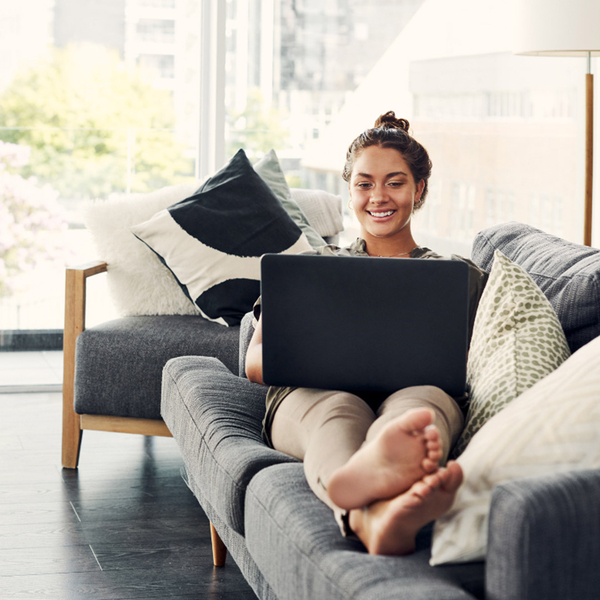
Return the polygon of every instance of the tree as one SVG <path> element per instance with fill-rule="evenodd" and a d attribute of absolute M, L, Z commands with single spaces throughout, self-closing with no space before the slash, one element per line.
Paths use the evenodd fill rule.
<path fill-rule="evenodd" d="M 12 129 L 0 130 L 0 137 L 7 141 L 31 147 L 31 161 L 22 174 L 36 176 L 40 182 L 52 184 L 65 199 L 104 196 L 113 191 L 122 191 L 126 188 L 128 161 L 135 166 L 136 175 L 132 183 L 132 191 L 148 191 L 174 182 L 177 172 L 190 169 L 183 157 L 183 147 L 176 142 L 173 134 L 174 118 L 171 95 L 166 91 L 153 89 L 139 69 L 127 67 L 114 52 L 100 46 L 84 45 L 51 50 L 50 57 L 17 74 L 10 86 L 0 97 L 0 126 Z"/>
<path fill-rule="evenodd" d="M 29 149 L 21 146 L 0 141 L 0 297 L 10 295 L 15 291 L 14 284 L 16 276 L 34 268 L 39 261 L 55 258 L 61 248 L 56 245 L 56 238 L 52 233 L 66 229 L 66 222 L 63 209 L 57 201 L 58 193 L 48 185 L 40 186 L 34 177 L 26 178 L 12 171 L 26 166 L 29 160 Z"/>
<path fill-rule="evenodd" d="M 241 113 L 230 112 L 227 117 L 231 133 L 227 151 L 229 156 L 233 156 L 239 148 L 243 148 L 251 161 L 256 160 L 271 149 L 275 149 L 276 153 L 283 150 L 289 137 L 289 132 L 282 125 L 282 119 L 278 110 L 266 107 L 261 93 L 258 88 L 249 89 L 245 110 Z"/>

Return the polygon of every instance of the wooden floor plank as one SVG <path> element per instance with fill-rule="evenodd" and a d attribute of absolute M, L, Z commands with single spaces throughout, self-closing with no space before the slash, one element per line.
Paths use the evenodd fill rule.
<path fill-rule="evenodd" d="M 44 548 L 34 547 L 15 549 L 0 549 L 0 594 L 3 595 L 5 579 L 16 576 L 54 574 L 67 574 L 93 572 L 100 571 L 100 567 L 89 545 L 81 545 L 77 546 L 68 546 Z"/>
<path fill-rule="evenodd" d="M 0 549 L 34 548 L 38 547 L 51 548 L 78 545 L 85 545 L 89 544 L 80 523 L 61 524 L 57 522 L 52 523 L 11 525 L 0 526 Z"/>
<path fill-rule="evenodd" d="M 71 503 L 62 501 L 64 502 L 24 503 L 0 504 L 0 527 L 4 525 L 17 525 L 51 523 L 76 523 L 78 519 Z"/>
<path fill-rule="evenodd" d="M 198 538 L 190 540 L 183 540 L 179 542 L 166 541 L 162 543 L 143 546 L 132 544 L 93 545 L 92 547 L 99 563 L 104 571 L 125 570 L 155 569 L 159 571 L 170 570 L 173 574 L 201 568 L 211 561 L 212 557 L 211 549 L 204 544 L 198 542 Z"/>

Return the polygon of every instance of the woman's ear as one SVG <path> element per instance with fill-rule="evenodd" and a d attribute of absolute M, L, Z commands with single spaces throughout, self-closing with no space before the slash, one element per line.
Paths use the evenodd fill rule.
<path fill-rule="evenodd" d="M 416 204 L 420 202 L 421 196 L 425 187 L 425 182 L 422 178 L 416 186 L 415 203 Z"/>

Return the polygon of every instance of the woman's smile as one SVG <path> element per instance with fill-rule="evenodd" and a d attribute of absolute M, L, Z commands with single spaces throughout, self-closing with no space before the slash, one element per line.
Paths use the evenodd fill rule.
<path fill-rule="evenodd" d="M 367 211 L 372 217 L 378 220 L 383 220 L 393 215 L 397 211 L 393 210 L 382 211 L 370 210 L 372 211 Z"/>

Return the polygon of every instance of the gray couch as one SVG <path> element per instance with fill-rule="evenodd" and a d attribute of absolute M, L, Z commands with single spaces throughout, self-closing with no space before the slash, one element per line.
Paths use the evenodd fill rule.
<path fill-rule="evenodd" d="M 300 600 L 468 599 L 472 598 L 505 599 L 576 600 L 600 598 L 600 569 L 596 568 L 600 549 L 600 470 L 514 481 L 496 487 L 492 499 L 487 560 L 483 562 L 429 567 L 431 525 L 423 529 L 417 539 L 417 553 L 404 557 L 377 557 L 368 555 L 359 541 L 341 537 L 330 510 L 315 497 L 306 483 L 301 463 L 264 445 L 260 437 L 266 388 L 244 378 L 244 353 L 253 328 L 248 314 L 240 327 L 240 350 L 237 371 L 216 358 L 193 356 L 170 359 L 163 371 L 162 416 L 180 448 L 186 465 L 188 484 L 259 599 Z M 472 258 L 488 271 L 496 248 L 527 269 L 554 306 L 573 352 L 600 333 L 600 251 L 574 245 L 515 222 L 481 231 L 474 243 Z"/>

